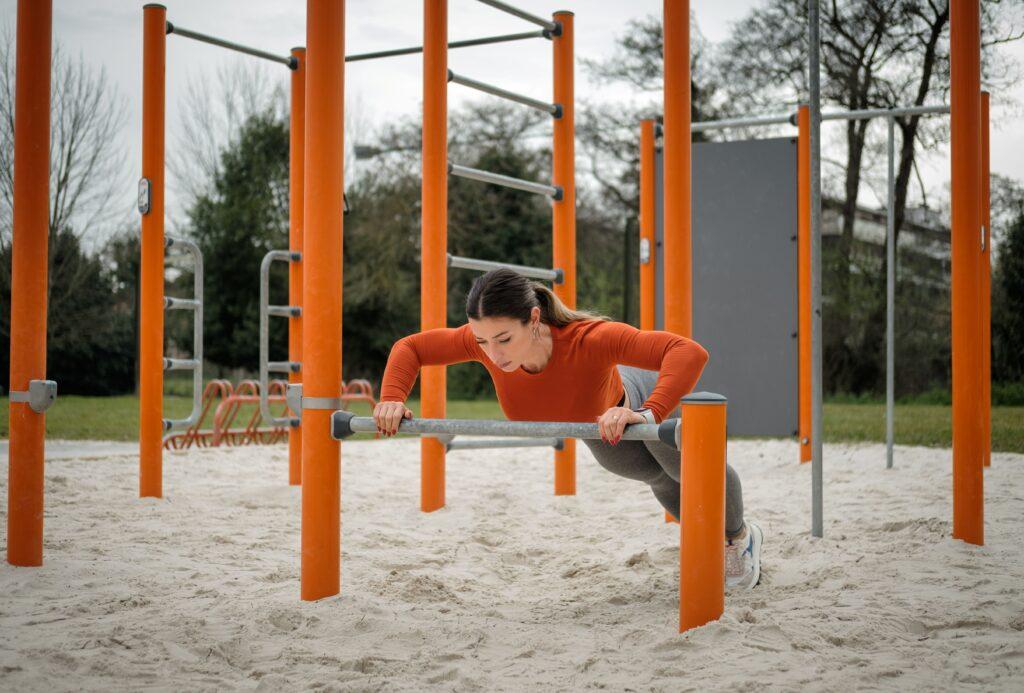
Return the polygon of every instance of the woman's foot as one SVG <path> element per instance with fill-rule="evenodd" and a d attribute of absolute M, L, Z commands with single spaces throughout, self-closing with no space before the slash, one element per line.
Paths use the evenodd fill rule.
<path fill-rule="evenodd" d="M 746 522 L 742 533 L 736 537 L 727 541 L 725 548 L 725 563 L 726 587 L 733 589 L 750 589 L 757 585 L 760 577 L 760 556 L 763 539 L 763 533 L 759 525 L 753 522 Z"/>

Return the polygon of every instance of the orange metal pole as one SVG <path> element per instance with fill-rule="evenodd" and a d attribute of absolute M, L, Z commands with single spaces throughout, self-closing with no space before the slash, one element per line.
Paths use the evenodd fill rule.
<path fill-rule="evenodd" d="M 19 0 L 17 9 L 13 203 L 12 276 L 10 352 L 10 391 L 27 392 L 31 380 L 44 380 L 46 375 L 46 342 L 48 267 L 50 125 L 50 91 L 52 8 L 50 0 Z M 43 561 L 45 415 L 32 410 L 28 402 L 9 402 L 9 472 L 7 534 L 7 561 L 14 566 L 41 566 Z"/>
<path fill-rule="evenodd" d="M 955 0 L 951 4 L 951 44 L 952 286 L 953 471 L 953 537 L 979 545 L 984 544 L 981 382 L 982 363 L 979 278 L 980 269 L 982 213 L 981 196 L 981 157 L 980 36 L 978 0 Z"/>
<path fill-rule="evenodd" d="M 663 21 L 664 41 L 664 121 L 663 135 L 664 177 L 664 322 L 665 330 L 687 337 L 692 336 L 691 185 L 690 45 L 689 0 L 665 0 Z"/>
<path fill-rule="evenodd" d="M 162 497 L 162 433 L 164 310 L 164 177 L 166 22 L 166 7 L 158 4 L 146 4 L 144 9 L 143 82 L 143 127 L 142 176 L 149 181 L 150 193 L 149 211 L 141 216 L 140 357 L 139 439 L 140 447 L 140 466 L 139 489 L 140 497 Z"/>
<path fill-rule="evenodd" d="M 682 474 L 681 489 L 679 627 L 680 633 L 720 618 L 724 609 L 725 469 L 726 461 L 726 401 L 724 397 L 709 393 L 700 393 L 683 399 L 682 408 L 681 454 Z"/>
<path fill-rule="evenodd" d="M 424 0 L 422 170 L 421 209 L 421 330 L 447 327 L 447 0 Z M 421 442 L 421 510 L 429 513 L 445 506 L 445 448 L 436 438 L 422 437 Z M 421 415 L 425 418 L 444 418 L 446 411 L 446 370 L 444 366 L 425 366 L 421 373 Z"/>
<path fill-rule="evenodd" d="M 553 21 L 560 25 L 560 34 L 552 37 L 553 55 L 553 102 L 562 106 L 562 116 L 553 120 L 553 184 L 562 188 L 562 200 L 552 202 L 553 222 L 553 267 L 563 269 L 564 283 L 554 285 L 555 294 L 570 308 L 576 308 L 576 225 L 574 95 L 574 16 L 572 12 L 561 11 L 553 14 Z M 555 495 L 576 495 L 576 439 L 565 439 L 563 450 L 555 451 Z"/>
<path fill-rule="evenodd" d="M 990 200 L 990 120 L 989 116 L 990 96 L 988 92 L 981 92 L 981 142 L 982 150 L 981 173 L 981 210 L 984 233 L 984 248 L 981 254 L 980 281 L 981 300 L 980 300 L 982 372 L 981 376 L 982 392 L 981 402 L 982 422 L 982 451 L 984 467 L 990 466 L 991 462 L 991 227 Z"/>
<path fill-rule="evenodd" d="M 646 245 L 648 252 L 647 260 L 640 259 L 640 329 L 649 331 L 655 329 L 655 281 L 656 271 L 655 210 L 656 206 L 655 175 L 655 122 L 649 119 L 641 120 L 640 149 L 640 171 L 639 210 L 640 242 L 642 247 Z"/>
<path fill-rule="evenodd" d="M 304 206 L 303 199 L 304 177 L 305 96 L 306 61 L 305 47 L 292 48 L 291 54 L 297 65 L 291 76 L 290 151 L 289 170 L 289 247 L 292 252 L 303 252 L 303 238 Z M 289 485 L 301 485 L 302 447 L 302 428 L 298 426 L 289 429 Z M 291 362 L 302 362 L 302 316 L 293 316 L 289 318 L 288 357 Z M 302 306 L 303 295 L 302 286 L 302 261 L 289 263 L 289 305 Z M 296 384 L 302 381 L 302 373 L 289 373 L 289 383 Z"/>
<path fill-rule="evenodd" d="M 798 361 L 799 381 L 798 390 L 800 462 L 808 462 L 812 460 L 811 437 L 812 400 L 811 389 L 812 380 L 811 355 L 811 246 L 810 227 L 811 221 L 810 198 L 810 114 L 808 105 L 800 105 L 798 112 L 798 242 Z"/>
<path fill-rule="evenodd" d="M 307 85 L 304 164 L 310 175 L 305 178 L 303 289 L 304 313 L 309 319 L 302 335 L 303 369 L 301 599 L 313 600 L 337 594 L 340 589 L 340 509 L 341 457 L 340 444 L 330 437 L 330 415 L 340 407 L 342 368 L 343 200 L 344 168 L 344 33 L 345 3 L 338 0 L 307 0 Z"/>

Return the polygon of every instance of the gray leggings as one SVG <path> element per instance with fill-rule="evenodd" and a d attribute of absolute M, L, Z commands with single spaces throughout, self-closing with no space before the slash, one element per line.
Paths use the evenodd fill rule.
<path fill-rule="evenodd" d="M 649 484 L 657 500 L 675 518 L 679 519 L 680 493 L 680 476 L 679 451 L 659 441 L 636 441 L 622 440 L 616 446 L 599 440 L 584 440 L 586 444 L 602 467 L 617 475 Z M 618 369 L 631 407 L 639 408 L 654 389 L 658 376 L 657 372 L 619 365 Z M 738 535 L 744 527 L 741 481 L 737 473 L 727 463 L 726 468 L 726 536 Z M 669 417 L 680 416 L 678 408 Z"/>

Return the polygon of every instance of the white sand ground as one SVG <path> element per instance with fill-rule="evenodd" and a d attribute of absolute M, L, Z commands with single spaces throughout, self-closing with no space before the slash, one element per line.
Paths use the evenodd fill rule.
<path fill-rule="evenodd" d="M 886 472 L 882 446 L 826 446 L 826 539 L 809 538 L 809 465 L 796 465 L 794 444 L 777 441 L 731 442 L 729 458 L 743 476 L 748 514 L 766 528 L 763 583 L 753 591 L 728 596 L 723 619 L 685 635 L 676 634 L 678 528 L 661 522 L 662 513 L 645 487 L 603 472 L 581 445 L 578 497 L 552 497 L 550 451 L 462 451 L 449 456 L 448 508 L 430 515 L 418 512 L 418 444 L 412 439 L 345 444 L 343 452 L 343 533 L 342 596 L 311 604 L 298 600 L 299 489 L 287 487 L 284 446 L 166 454 L 164 500 L 137 500 L 137 459 L 132 454 L 52 460 L 47 466 L 45 567 L 37 570 L 0 565 L 0 690 L 533 690 L 601 689 L 639 691 L 718 689 L 1024 690 L 1024 456 L 997 454 L 986 476 L 987 546 L 973 547 L 950 539 L 951 451 L 899 447 L 896 470 Z M 6 521 L 7 481 L 0 476 L 0 512 Z"/>

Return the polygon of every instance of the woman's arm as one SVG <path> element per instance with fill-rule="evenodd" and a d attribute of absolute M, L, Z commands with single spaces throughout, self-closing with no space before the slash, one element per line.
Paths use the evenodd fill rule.
<path fill-rule="evenodd" d="M 592 335 L 596 346 L 604 351 L 608 359 L 617 364 L 658 371 L 659 375 L 654 391 L 641 406 L 650 409 L 659 423 L 678 406 L 681 397 L 691 391 L 697 383 L 708 359 L 707 351 L 693 340 L 664 331 L 641 331 L 630 325 L 616 322 L 601 322 L 594 325 Z"/>
<path fill-rule="evenodd" d="M 382 380 L 379 400 L 402 402 L 406 400 L 418 376 L 421 367 L 431 365 L 447 365 L 468 361 L 479 360 L 479 348 L 473 340 L 468 324 L 458 328 L 446 328 L 429 330 L 404 337 L 398 340 L 392 347 Z"/>

